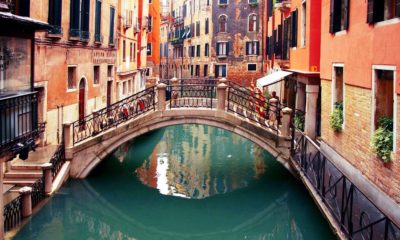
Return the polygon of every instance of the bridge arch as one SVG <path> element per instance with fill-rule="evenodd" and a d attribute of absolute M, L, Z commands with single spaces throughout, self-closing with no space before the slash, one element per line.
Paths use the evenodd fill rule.
<path fill-rule="evenodd" d="M 169 126 L 184 124 L 201 124 L 220 128 L 232 132 L 249 140 L 257 144 L 270 153 L 291 172 L 291 167 L 288 160 L 288 142 L 281 138 L 271 131 L 248 121 L 237 117 L 233 114 L 214 110 L 200 109 L 192 109 L 188 110 L 180 109 L 174 110 L 149 112 L 145 115 L 126 123 L 120 125 L 116 128 L 111 129 L 101 135 L 93 137 L 74 146 L 73 151 L 73 158 L 71 162 L 71 176 L 77 178 L 84 178 L 105 158 L 121 145 L 139 136 L 152 131 Z"/>

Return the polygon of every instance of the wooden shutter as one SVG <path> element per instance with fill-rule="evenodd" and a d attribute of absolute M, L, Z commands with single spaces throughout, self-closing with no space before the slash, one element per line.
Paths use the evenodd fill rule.
<path fill-rule="evenodd" d="M 114 24 L 115 14 L 115 10 L 112 6 L 110 9 L 110 29 L 109 40 L 110 44 L 114 44 Z"/>
<path fill-rule="evenodd" d="M 271 17 L 272 15 L 272 0 L 267 0 L 267 7 L 268 17 Z"/>
<path fill-rule="evenodd" d="M 226 45 L 226 56 L 229 56 L 229 42 L 227 42 Z"/>
<path fill-rule="evenodd" d="M 396 16 L 399 17 L 400 17 L 400 0 L 396 0 L 396 11 L 395 9 L 396 13 Z"/>
<path fill-rule="evenodd" d="M 270 37 L 267 37 L 266 40 L 266 54 L 269 58 L 269 45 Z"/>
<path fill-rule="evenodd" d="M 287 58 L 288 60 L 287 54 L 288 56 L 287 52 L 288 46 L 287 48 L 288 44 L 288 20 L 287 18 L 284 22 L 284 27 L 283 44 L 283 50 L 282 48 L 283 54 L 282 59 L 286 60 Z"/>
<path fill-rule="evenodd" d="M 83 33 L 84 31 L 84 36 L 82 36 L 86 39 L 90 38 L 89 37 L 88 33 L 89 29 L 89 18 L 90 4 L 90 0 L 82 0 L 81 5 L 81 24 L 80 28 Z"/>
<path fill-rule="evenodd" d="M 368 0 L 367 17 L 367 23 L 371 24 L 374 23 L 374 0 Z M 397 3 L 399 2 L 398 0 Z"/>
<path fill-rule="evenodd" d="M 298 11 L 296 10 L 292 12 L 291 21 L 292 19 L 291 27 L 292 25 L 291 43 L 291 47 L 297 47 L 297 28 L 298 20 L 297 22 Z"/>
<path fill-rule="evenodd" d="M 216 55 L 219 56 L 220 54 L 219 50 L 220 52 L 220 43 L 217 43 L 216 46 Z"/>
<path fill-rule="evenodd" d="M 95 24 L 95 36 L 99 38 L 97 39 L 100 39 L 100 35 L 101 19 L 101 1 L 97 0 L 96 1 L 96 7 Z"/>
<path fill-rule="evenodd" d="M 349 2 L 351 1 L 347 0 L 344 0 L 344 14 L 343 12 L 344 16 L 344 30 L 348 30 L 349 24 L 349 13 L 350 9 L 349 6 L 350 8 Z"/>
<path fill-rule="evenodd" d="M 260 55 L 260 43 L 258 40 L 256 43 L 256 55 Z"/>
<path fill-rule="evenodd" d="M 277 51 L 278 55 L 280 55 L 281 57 L 282 53 L 282 43 L 283 41 L 282 36 L 283 38 L 282 31 L 282 25 L 278 25 L 278 53 Z"/>
<path fill-rule="evenodd" d="M 334 12 L 335 0 L 331 0 L 330 3 L 330 20 L 329 31 L 330 33 L 334 33 Z"/>
<path fill-rule="evenodd" d="M 73 36 L 75 36 L 79 35 L 78 30 L 79 32 L 79 28 L 80 16 L 79 14 L 80 10 L 80 1 L 78 0 L 71 0 L 70 5 L 70 32 L 71 32 Z"/>
<path fill-rule="evenodd" d="M 246 55 L 249 55 L 250 53 L 249 49 L 250 47 L 250 42 L 246 42 Z"/>
<path fill-rule="evenodd" d="M 215 71 L 214 69 L 215 77 L 218 78 L 219 76 L 219 65 L 215 65 Z"/>

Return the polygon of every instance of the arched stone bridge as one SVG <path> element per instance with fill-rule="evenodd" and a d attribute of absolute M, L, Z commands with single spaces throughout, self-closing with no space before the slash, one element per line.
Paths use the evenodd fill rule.
<path fill-rule="evenodd" d="M 287 168 L 291 170 L 289 158 L 291 139 L 290 125 L 291 117 L 291 109 L 281 109 L 273 98 L 267 103 L 263 97 L 247 89 L 224 80 L 216 81 L 204 80 L 200 83 L 198 81 L 178 84 L 174 81 L 168 86 L 163 83 L 145 90 L 90 115 L 79 121 L 69 124 L 64 124 L 64 137 L 67 159 L 71 159 L 71 177 L 80 178 L 85 178 L 95 166 L 122 144 L 138 136 L 157 129 L 172 125 L 192 123 L 209 125 L 230 131 L 250 140 L 257 144 L 269 152 Z"/>

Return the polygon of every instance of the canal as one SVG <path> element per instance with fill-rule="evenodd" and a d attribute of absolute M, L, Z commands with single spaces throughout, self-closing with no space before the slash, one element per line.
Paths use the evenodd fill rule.
<path fill-rule="evenodd" d="M 208 126 L 191 124 L 173 126 L 158 130 L 137 138 L 121 146 L 98 166 L 86 180 L 70 180 L 48 202 L 17 234 L 14 239 L 209 239 L 336 239 L 327 223 L 302 184 L 297 180 L 267 152 L 255 144 L 239 136 L 224 130 Z"/>

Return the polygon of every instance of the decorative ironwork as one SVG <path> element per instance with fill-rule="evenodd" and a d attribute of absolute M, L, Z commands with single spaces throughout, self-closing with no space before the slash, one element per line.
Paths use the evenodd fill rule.
<path fill-rule="evenodd" d="M 50 161 L 50 162 L 52 165 L 52 175 L 53 179 L 56 177 L 61 168 L 65 162 L 66 161 L 65 156 L 65 150 L 64 143 L 62 140 L 62 142 L 58 147 L 55 153 L 52 157 Z M 63 136 L 62 139 L 64 139 Z"/>
<path fill-rule="evenodd" d="M 4 220 L 4 231 L 6 232 L 10 230 L 20 224 L 22 216 L 22 197 L 21 195 L 6 205 L 4 207 L 4 214 L 3 212 Z"/>
<path fill-rule="evenodd" d="M 215 85 L 209 84 L 187 84 L 183 85 L 170 85 L 171 91 L 171 95 L 169 107 L 172 108 L 178 108 L 187 107 L 196 108 L 200 107 L 207 108 L 212 108 L 216 104 L 212 102 L 216 99 L 216 89 Z"/>
<path fill-rule="evenodd" d="M 248 89 L 236 84 L 229 83 L 228 94 L 228 110 L 259 124 L 272 130 L 278 134 L 279 130 L 279 126 L 281 115 L 281 106 L 278 104 L 271 104 L 262 97 L 257 96 Z"/>
<path fill-rule="evenodd" d="M 32 208 L 34 208 L 39 202 L 45 198 L 44 185 L 44 176 L 43 176 L 36 181 L 36 182 L 31 185 L 32 191 L 31 200 L 32 198 Z"/>
<path fill-rule="evenodd" d="M 7 152 L 17 143 L 24 142 L 28 139 L 36 139 L 44 131 L 45 123 L 38 124 L 38 119 L 37 108 L 38 102 L 37 93 L 30 93 L 22 95 L 5 97 L 3 97 L 0 101 L 0 152 Z"/>
<path fill-rule="evenodd" d="M 124 99 L 113 104 L 96 112 L 91 114 L 80 120 L 76 121 L 72 124 L 73 128 L 73 143 L 75 144 L 111 128 L 129 120 L 137 117 L 151 110 L 155 109 L 156 96 L 155 93 L 155 87 L 151 87 Z"/>
<path fill-rule="evenodd" d="M 292 155 L 295 161 L 298 165 L 303 173 L 312 185 L 328 208 L 343 231 L 349 239 L 400 239 L 400 228 L 397 226 L 374 205 L 346 176 L 321 152 L 319 148 L 314 142 L 301 132 L 297 131 L 295 135 L 292 151 Z"/>

